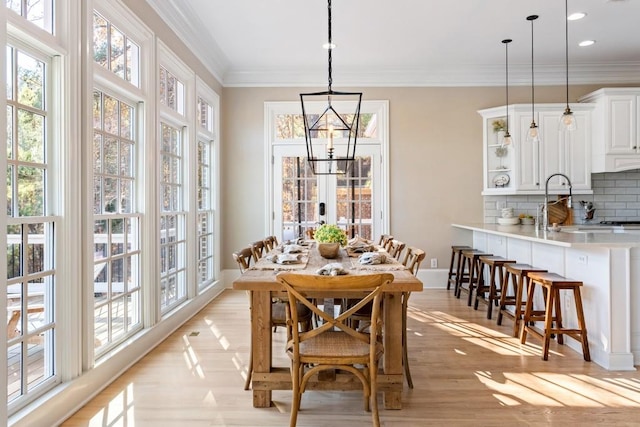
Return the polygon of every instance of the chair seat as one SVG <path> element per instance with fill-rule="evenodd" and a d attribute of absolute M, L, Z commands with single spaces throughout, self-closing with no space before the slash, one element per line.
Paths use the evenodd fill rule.
<path fill-rule="evenodd" d="M 275 325 L 286 325 L 286 307 L 288 303 L 285 301 L 276 301 L 272 303 L 272 323 Z M 296 305 L 298 313 L 299 321 L 303 321 L 310 320 L 312 316 L 311 310 L 299 302 Z"/>
<path fill-rule="evenodd" d="M 361 341 L 342 331 L 330 331 L 300 343 L 300 357 L 302 363 L 343 364 L 347 359 L 349 364 L 356 363 L 368 363 L 369 359 L 369 343 Z M 292 357 L 292 351 L 293 345 L 290 341 L 287 346 L 287 353 Z M 382 344 L 377 344 L 376 348 L 377 354 L 382 354 L 383 349 Z M 358 359 L 362 360 L 354 361 Z"/>

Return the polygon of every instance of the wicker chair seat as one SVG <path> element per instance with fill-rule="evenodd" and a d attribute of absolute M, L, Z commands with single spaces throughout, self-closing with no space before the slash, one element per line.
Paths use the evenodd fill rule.
<path fill-rule="evenodd" d="M 369 359 L 369 342 L 363 342 L 341 331 L 332 331 L 323 334 L 300 343 L 300 357 L 302 363 L 316 363 L 339 364 L 368 363 Z M 293 343 L 289 342 L 287 346 L 287 352 L 291 354 L 293 350 Z M 383 348 L 381 343 L 376 348 L 377 353 L 382 354 Z"/>

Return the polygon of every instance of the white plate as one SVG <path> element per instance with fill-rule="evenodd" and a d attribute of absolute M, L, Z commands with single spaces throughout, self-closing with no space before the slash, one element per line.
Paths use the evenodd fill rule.
<path fill-rule="evenodd" d="M 510 218 L 497 218 L 498 224 L 503 225 L 514 225 L 519 224 L 520 220 L 518 217 L 514 217 Z"/>

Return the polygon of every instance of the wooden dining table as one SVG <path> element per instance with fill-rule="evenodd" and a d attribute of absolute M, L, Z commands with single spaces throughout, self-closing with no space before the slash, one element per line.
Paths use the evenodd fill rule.
<path fill-rule="evenodd" d="M 378 376 L 378 390 L 383 392 L 384 405 L 385 409 L 402 409 L 401 397 L 403 385 L 402 344 L 402 293 L 423 291 L 423 283 L 397 261 L 390 258 L 386 264 L 370 265 L 361 265 L 358 261 L 357 255 L 351 256 L 342 248 L 338 258 L 329 260 L 321 257 L 316 248 L 312 244 L 301 257 L 301 262 L 297 264 L 281 265 L 262 259 L 233 282 L 233 289 L 249 291 L 251 298 L 251 332 L 253 364 L 252 389 L 254 407 L 271 407 L 272 390 L 290 390 L 292 386 L 290 367 L 273 367 L 272 353 L 271 302 L 273 298 L 286 298 L 286 293 L 276 279 L 277 273 L 281 271 L 294 271 L 303 274 L 316 274 L 317 270 L 330 263 L 340 263 L 347 274 L 355 275 L 388 272 L 394 275 L 392 286 L 384 293 L 383 306 L 383 337 L 384 353 L 381 365 L 382 371 Z M 362 384 L 350 374 L 337 373 L 331 378 L 320 377 L 309 382 L 307 389 L 314 390 L 361 390 Z M 277 255 L 282 248 L 277 248 L 269 255 Z M 275 350 L 285 353 L 285 348 Z M 329 293 L 325 298 L 334 298 Z"/>

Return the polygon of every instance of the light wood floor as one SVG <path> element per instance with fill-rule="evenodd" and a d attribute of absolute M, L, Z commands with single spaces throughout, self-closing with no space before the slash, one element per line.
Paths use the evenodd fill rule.
<path fill-rule="evenodd" d="M 427 290 L 412 295 L 409 322 L 410 361 L 415 387 L 412 391 L 405 386 L 402 410 L 381 410 L 380 416 L 383 426 L 416 426 L 420 425 L 473 426 L 522 425 L 532 426 L 565 425 L 631 426 L 640 424 L 640 374 L 636 372 L 608 372 L 594 363 L 584 362 L 581 356 L 569 348 L 552 343 L 549 361 L 541 361 L 538 341 L 534 339 L 523 346 L 509 335 L 513 324 L 506 318 L 501 327 L 485 318 L 484 305 L 477 312 L 444 290 Z M 273 392 L 274 407 L 265 409 L 253 409 L 251 392 L 243 390 L 249 344 L 249 325 L 248 302 L 245 292 L 227 291 L 67 421 L 63 426 L 288 426 L 291 393 L 287 391 Z M 367 426 L 371 424 L 370 414 L 363 411 L 360 393 L 310 392 L 304 394 L 298 426 Z M 283 347 L 284 338 L 281 330 L 275 337 L 274 352 Z M 280 364 L 287 366 L 286 356 L 282 355 Z"/>

